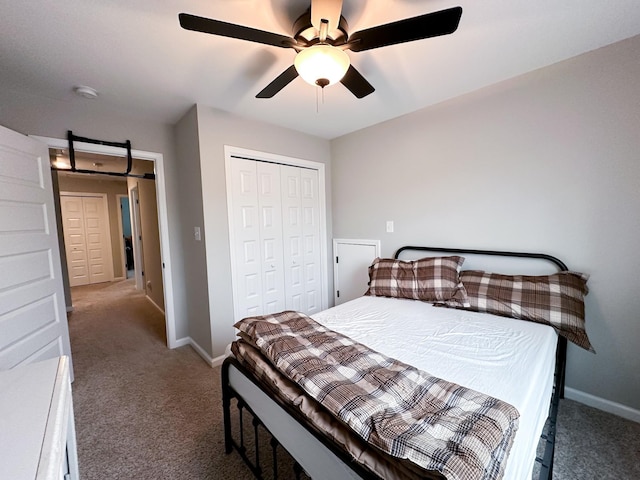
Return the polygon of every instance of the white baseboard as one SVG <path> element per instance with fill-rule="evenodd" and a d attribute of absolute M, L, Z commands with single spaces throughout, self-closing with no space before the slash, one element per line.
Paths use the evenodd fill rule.
<path fill-rule="evenodd" d="M 66 308 L 66 312 L 69 313 L 70 313 L 74 311 L 74 307 L 72 306 L 67 306 Z"/>
<path fill-rule="evenodd" d="M 203 359 L 206 363 L 212 367 L 218 366 L 217 365 L 222 362 L 218 358 L 214 359 L 199 345 L 190 337 L 184 337 L 176 340 L 174 347 L 175 348 L 181 347 L 187 345 L 191 346 Z"/>
<path fill-rule="evenodd" d="M 640 410 L 639 410 L 608 400 L 568 387 L 565 387 L 565 397 L 567 398 L 604 411 L 624 418 L 630 420 L 640 423 Z"/>
<path fill-rule="evenodd" d="M 217 366 L 222 365 L 223 362 L 227 355 L 223 355 L 213 358 L 212 365 L 212 367 L 216 367 Z"/>
<path fill-rule="evenodd" d="M 154 306 L 164 315 L 165 315 L 165 311 L 152 300 L 150 296 L 146 295 L 145 295 L 149 302 Z"/>
<path fill-rule="evenodd" d="M 186 345 L 190 345 L 192 341 L 190 337 L 182 337 L 184 338 L 176 339 L 176 340 L 173 344 L 168 347 L 172 349 L 181 347 Z"/>

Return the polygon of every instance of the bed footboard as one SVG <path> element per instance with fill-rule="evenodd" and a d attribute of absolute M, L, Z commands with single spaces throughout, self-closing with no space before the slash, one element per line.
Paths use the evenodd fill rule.
<path fill-rule="evenodd" d="M 224 423 L 225 453 L 229 454 L 236 450 L 255 477 L 260 480 L 264 479 L 265 471 L 271 470 L 271 474 L 266 476 L 275 480 L 279 479 L 279 468 L 283 470 L 283 462 L 279 459 L 280 453 L 287 455 L 290 460 L 288 467 L 292 470 L 294 479 L 308 478 L 300 465 L 281 445 L 244 400 L 231 386 L 229 382 L 229 365 L 233 363 L 236 368 L 242 368 L 234 359 L 228 359 L 224 363 L 222 370 L 223 405 Z M 238 421 L 237 429 L 238 441 L 234 437 L 232 431 L 232 408 L 233 399 L 236 399 L 235 405 Z M 247 427 L 244 420 L 248 415 L 250 423 L 251 438 L 245 438 Z M 263 447 L 268 444 L 271 452 L 263 452 Z M 290 472 L 284 472 L 284 478 L 291 478 Z M 261 439 L 260 431 L 268 440 Z M 265 462 L 264 457 L 268 457 L 269 461 Z"/>
<path fill-rule="evenodd" d="M 225 448 L 226 454 L 236 450 L 257 479 L 276 478 L 281 474 L 285 478 L 291 478 L 291 470 L 296 478 L 313 478 L 332 480 L 337 478 L 348 479 L 381 480 L 381 478 L 353 460 L 340 445 L 308 423 L 300 412 L 274 395 L 263 385 L 234 357 L 227 357 L 222 366 L 222 378 Z M 285 412 L 279 413 L 288 416 L 287 420 L 295 424 L 296 430 L 277 421 L 274 428 L 284 428 L 285 433 L 278 439 L 278 431 L 272 431 L 264 424 L 275 421 L 271 413 L 258 415 L 246 399 L 233 386 L 229 375 L 234 369 L 268 398 L 263 399 Z M 238 418 L 235 424 L 232 419 L 232 410 L 237 412 Z M 293 437 L 292 451 L 284 444 L 287 440 L 291 442 Z M 244 418 L 245 414 L 250 417 L 250 428 Z M 261 432 L 268 437 L 258 438 Z M 249 433 L 252 438 L 246 438 Z M 272 469 L 273 475 L 268 474 Z"/>

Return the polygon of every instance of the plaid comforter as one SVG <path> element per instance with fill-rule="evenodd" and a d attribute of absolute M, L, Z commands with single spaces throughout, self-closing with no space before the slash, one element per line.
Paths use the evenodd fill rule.
<path fill-rule="evenodd" d="M 411 461 L 422 468 L 442 473 L 449 480 L 499 479 L 503 476 L 505 461 L 517 429 L 519 413 L 514 407 L 500 400 L 438 378 L 376 352 L 336 332 L 329 330 L 303 314 L 288 311 L 277 314 L 246 318 L 236 324 L 242 338 L 259 349 L 279 371 L 296 383 L 308 394 L 365 440 L 390 455 Z"/>

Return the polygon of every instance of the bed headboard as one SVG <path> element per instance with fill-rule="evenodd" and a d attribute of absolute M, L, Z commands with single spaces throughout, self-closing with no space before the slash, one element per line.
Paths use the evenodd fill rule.
<path fill-rule="evenodd" d="M 547 254 L 535 253 L 470 249 L 446 248 L 419 246 L 404 246 L 395 251 L 394 258 L 401 259 L 413 260 L 427 256 L 452 255 L 464 256 L 465 260 L 462 270 L 483 270 L 496 273 L 509 274 L 542 275 L 568 270 L 566 264 L 557 258 Z"/>

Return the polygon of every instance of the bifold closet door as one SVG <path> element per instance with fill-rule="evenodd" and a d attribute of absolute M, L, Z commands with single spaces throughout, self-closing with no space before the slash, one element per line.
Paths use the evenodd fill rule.
<path fill-rule="evenodd" d="M 320 241 L 318 183 L 318 174 L 316 170 L 245 159 L 234 158 L 231 163 L 232 221 L 235 264 L 235 275 L 236 311 L 240 318 L 291 309 L 310 314 L 321 310 Z"/>
<path fill-rule="evenodd" d="M 70 286 L 75 286 L 112 281 L 110 248 L 107 240 L 109 236 L 108 223 L 108 214 L 105 210 L 104 197 L 62 195 L 60 199 L 69 276 Z"/>
<path fill-rule="evenodd" d="M 232 166 L 233 222 L 235 249 L 236 289 L 239 315 L 244 316 L 259 315 L 284 310 L 284 284 L 280 187 L 279 165 L 242 159 L 234 159 Z"/>
<path fill-rule="evenodd" d="M 321 296 L 322 288 L 320 264 L 320 243 L 318 180 L 318 172 L 315 170 L 290 166 L 281 166 L 283 226 L 283 236 L 285 267 L 285 278 L 286 308 L 311 314 L 321 310 Z"/>
<path fill-rule="evenodd" d="M 88 258 L 86 242 L 86 237 L 82 197 L 70 196 L 60 196 L 63 221 L 63 227 L 70 286 L 76 286 L 85 285 L 90 283 L 89 277 Z"/>
<path fill-rule="evenodd" d="M 261 261 L 263 305 L 263 313 L 275 313 L 285 309 L 285 296 L 283 246 L 282 239 L 282 207 L 280 181 L 280 165 L 262 162 L 256 162 L 258 186 L 258 201 L 260 228 Z"/>

